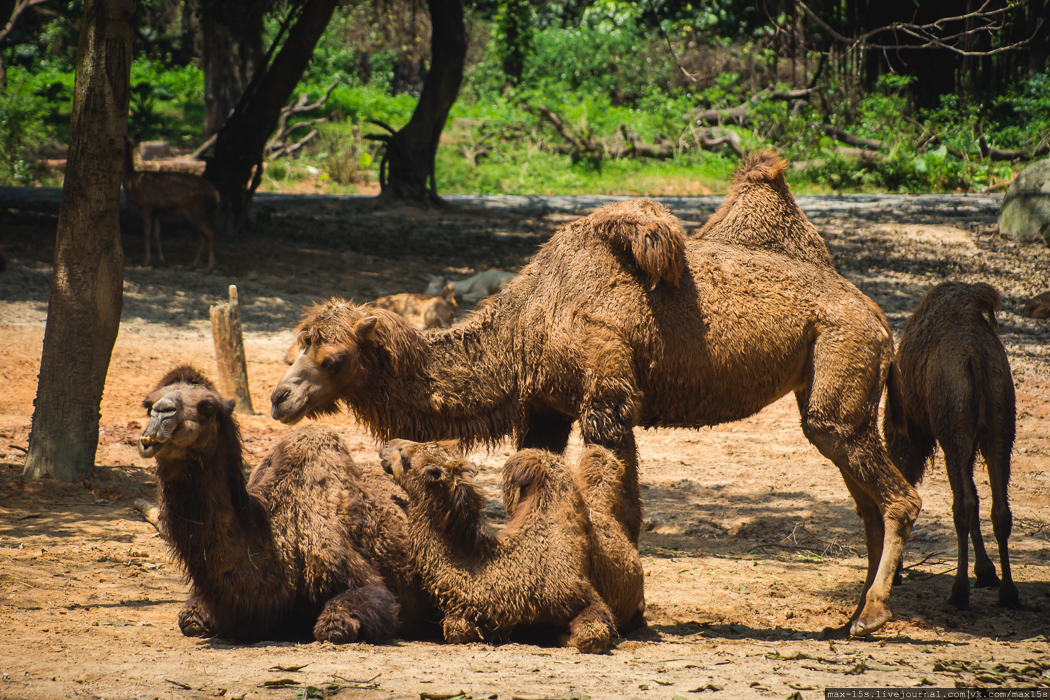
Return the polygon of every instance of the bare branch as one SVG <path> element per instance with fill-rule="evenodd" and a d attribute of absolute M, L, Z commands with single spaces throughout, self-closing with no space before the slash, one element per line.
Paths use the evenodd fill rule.
<path fill-rule="evenodd" d="M 2 43 L 13 30 L 18 19 L 22 12 L 30 7 L 42 4 L 45 0 L 15 0 L 14 8 L 8 21 L 0 32 L 0 43 Z"/>
<path fill-rule="evenodd" d="M 316 130 L 293 146 L 288 143 L 289 136 L 295 131 L 302 128 L 309 128 L 329 121 L 332 115 L 298 122 L 291 125 L 287 124 L 292 117 L 312 111 L 322 106 L 328 99 L 339 81 L 337 80 L 331 83 L 323 96 L 314 103 L 308 105 L 308 93 L 301 93 L 297 101 L 281 109 L 277 132 L 268 143 L 265 150 L 265 155 L 274 158 L 293 155 L 297 151 L 308 141 L 316 135 Z"/>
<path fill-rule="evenodd" d="M 1002 16 L 1008 8 L 987 10 L 990 0 L 986 0 L 977 10 L 960 15 L 942 18 L 933 22 L 922 24 L 899 22 L 873 29 L 857 37 L 846 37 L 831 27 L 801 0 L 795 0 L 802 12 L 829 36 L 846 47 L 846 54 L 862 48 L 886 51 L 944 49 L 963 56 L 984 57 L 1019 49 L 1028 45 L 1041 28 L 1044 20 L 1038 20 L 1035 30 L 1030 37 L 1008 45 L 985 51 L 973 51 L 961 48 L 951 42 L 982 33 L 992 34 L 1002 29 L 1004 25 Z M 873 42 L 873 38 L 883 33 L 902 34 L 916 38 L 923 43 L 913 44 Z M 983 22 L 980 26 L 946 35 L 939 35 L 947 24 L 975 20 Z"/>
<path fill-rule="evenodd" d="M 884 150 L 885 144 L 881 141 L 857 137 L 852 135 L 838 127 L 831 125 L 824 125 L 823 130 L 827 135 L 851 146 L 859 147 L 863 147 L 874 150 Z"/>

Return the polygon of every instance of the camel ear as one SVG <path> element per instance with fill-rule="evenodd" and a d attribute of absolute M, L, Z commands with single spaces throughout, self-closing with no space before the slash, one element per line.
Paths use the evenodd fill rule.
<path fill-rule="evenodd" d="M 229 399 L 225 399 L 220 402 L 220 407 L 223 413 L 227 415 L 232 415 L 232 414 L 237 402 L 237 400 L 233 398 Z"/>
<path fill-rule="evenodd" d="M 464 465 L 464 469 L 469 472 L 472 476 L 476 476 L 479 470 L 478 466 L 473 461 L 467 461 Z"/>
<path fill-rule="evenodd" d="M 447 302 L 451 300 L 454 296 L 455 288 L 455 283 L 449 283 L 442 288 L 440 296 Z"/>
<path fill-rule="evenodd" d="M 354 328 L 354 332 L 359 340 L 364 340 L 371 334 L 377 324 L 378 318 L 374 316 L 368 316 L 358 321 Z"/>
<path fill-rule="evenodd" d="M 442 468 L 433 465 L 426 468 L 423 475 L 425 480 L 430 483 L 438 483 L 442 477 Z"/>

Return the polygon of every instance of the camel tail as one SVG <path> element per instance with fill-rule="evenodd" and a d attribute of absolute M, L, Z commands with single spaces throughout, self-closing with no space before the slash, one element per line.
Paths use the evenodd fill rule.
<path fill-rule="evenodd" d="M 676 217 L 658 202 L 643 199 L 607 205 L 584 220 L 593 232 L 613 246 L 630 254 L 638 267 L 648 278 L 648 287 L 653 290 L 661 281 L 677 286 L 685 265 L 685 235 Z"/>

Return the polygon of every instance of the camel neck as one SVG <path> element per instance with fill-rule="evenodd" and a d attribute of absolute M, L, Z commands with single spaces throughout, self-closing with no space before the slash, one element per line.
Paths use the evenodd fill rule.
<path fill-rule="evenodd" d="M 452 329 L 425 333 L 421 337 L 420 363 L 399 369 L 380 365 L 372 375 L 372 385 L 350 403 L 355 415 L 381 439 L 403 438 L 419 441 L 459 439 L 469 444 L 489 444 L 497 442 L 512 431 L 517 408 L 516 372 L 508 351 L 509 345 L 494 323 L 490 313 Z"/>
<path fill-rule="evenodd" d="M 222 576 L 224 571 L 248 564 L 254 549 L 260 551 L 271 538 L 265 509 L 257 498 L 247 491 L 241 470 L 241 460 L 209 460 L 199 454 L 172 465 L 158 459 L 158 475 L 175 473 L 180 474 L 180 478 L 160 478 L 160 517 L 171 546 L 193 580 L 198 584 L 215 576 Z"/>

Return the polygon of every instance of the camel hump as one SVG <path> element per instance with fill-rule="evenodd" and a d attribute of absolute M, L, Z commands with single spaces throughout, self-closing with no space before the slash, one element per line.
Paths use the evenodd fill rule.
<path fill-rule="evenodd" d="M 663 205 L 651 200 L 642 199 L 608 204 L 578 223 L 612 245 L 631 254 L 640 270 L 647 275 L 649 287 L 654 289 L 661 280 L 677 286 L 685 264 L 685 235 L 677 219 Z"/>
<path fill-rule="evenodd" d="M 157 384 L 155 389 L 179 383 L 183 383 L 193 385 L 199 385 L 212 391 L 216 391 L 215 386 L 204 374 L 194 367 L 185 363 L 176 367 L 168 371 Z"/>
<path fill-rule="evenodd" d="M 775 187 L 786 188 L 786 182 L 785 175 L 788 163 L 770 148 L 757 152 L 752 152 L 745 156 L 742 166 L 735 175 L 734 180 L 736 185 L 757 184 L 768 184 Z"/>
<path fill-rule="evenodd" d="M 549 488 L 552 480 L 551 467 L 550 463 L 555 457 L 549 453 L 539 449 L 527 449 L 519 451 L 506 462 L 503 469 L 502 486 L 504 491 L 511 489 L 520 489 L 523 497 Z"/>

